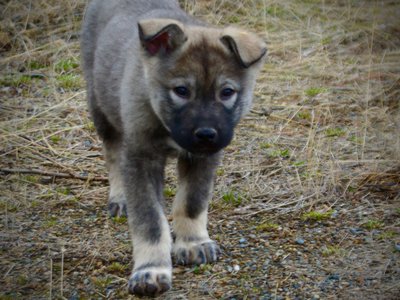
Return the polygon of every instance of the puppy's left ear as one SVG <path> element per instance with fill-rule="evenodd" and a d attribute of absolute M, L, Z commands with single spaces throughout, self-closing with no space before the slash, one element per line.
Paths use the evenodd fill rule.
<path fill-rule="evenodd" d="M 264 57 L 267 52 L 267 48 L 265 43 L 257 36 L 254 34 L 247 32 L 234 28 L 226 28 L 223 33 L 223 35 L 220 39 L 223 44 L 234 54 L 239 63 L 242 67 L 247 68 L 251 66 L 259 61 Z"/>

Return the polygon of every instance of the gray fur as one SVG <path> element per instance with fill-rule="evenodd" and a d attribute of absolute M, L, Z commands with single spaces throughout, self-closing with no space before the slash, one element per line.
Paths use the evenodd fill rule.
<path fill-rule="evenodd" d="M 109 209 L 112 217 L 127 214 L 132 237 L 135 264 L 129 282 L 129 292 L 141 295 L 157 295 L 171 288 L 172 269 L 171 250 L 178 264 L 200 264 L 217 260 L 220 248 L 209 237 L 207 230 L 207 214 L 208 202 L 211 198 L 215 171 L 220 159 L 221 150 L 231 141 L 235 125 L 250 108 L 255 78 L 265 52 L 265 45 L 253 35 L 232 29 L 214 29 L 194 19 L 179 8 L 177 1 L 169 0 L 94 0 L 88 5 L 83 26 L 81 48 L 89 108 L 97 131 L 104 143 L 106 161 L 110 174 L 110 186 Z M 173 245 L 167 220 L 163 211 L 163 192 L 164 170 L 166 159 L 170 154 L 178 154 L 179 186 L 173 209 L 175 241 Z M 184 86 L 189 92 L 182 95 L 174 88 Z M 234 97 L 228 94 L 233 91 Z"/>

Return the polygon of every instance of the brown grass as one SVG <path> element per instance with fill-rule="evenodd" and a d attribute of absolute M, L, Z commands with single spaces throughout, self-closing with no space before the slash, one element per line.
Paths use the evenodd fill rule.
<path fill-rule="evenodd" d="M 400 5 L 395 1 L 287 1 L 187 0 L 180 2 L 186 10 L 216 25 L 234 24 L 257 32 L 268 41 L 269 58 L 257 83 L 253 110 L 238 126 L 235 140 L 226 150 L 225 159 L 217 174 L 216 188 L 210 214 L 210 232 L 223 247 L 224 255 L 220 263 L 202 268 L 175 268 L 174 289 L 165 297 L 172 299 L 256 298 L 275 299 L 337 299 L 396 299 L 400 292 L 399 254 L 400 186 Z M 0 157 L 1 299 L 82 298 L 127 298 L 126 282 L 131 266 L 130 246 L 125 220 L 109 220 L 106 210 L 107 183 L 103 181 L 106 174 L 101 148 L 86 108 L 84 85 L 79 65 L 79 31 L 86 1 L 43 1 L 12 0 L 0 3 Z M 177 185 L 172 162 L 167 171 L 168 204 Z M 304 218 L 306 212 L 318 216 L 327 212 L 330 217 L 317 221 Z M 246 243 L 238 242 L 244 236 Z"/>

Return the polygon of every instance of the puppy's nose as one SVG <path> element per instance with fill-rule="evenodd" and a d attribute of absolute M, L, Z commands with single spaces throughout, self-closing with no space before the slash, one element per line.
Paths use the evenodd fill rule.
<path fill-rule="evenodd" d="M 194 134 L 200 141 L 209 142 L 215 141 L 217 137 L 217 132 L 214 128 L 204 127 L 203 128 L 199 128 L 194 131 Z"/>

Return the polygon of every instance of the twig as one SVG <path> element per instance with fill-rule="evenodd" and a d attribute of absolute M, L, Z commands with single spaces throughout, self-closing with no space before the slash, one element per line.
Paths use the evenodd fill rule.
<path fill-rule="evenodd" d="M 63 173 L 46 171 L 35 169 L 16 169 L 4 168 L 0 168 L 0 172 L 5 173 L 12 173 L 31 174 L 35 174 L 47 176 L 51 176 L 61 178 L 70 178 L 88 181 L 104 181 L 104 182 L 108 181 L 108 178 L 103 176 L 96 176 L 92 177 L 90 176 L 78 175 L 70 173 Z"/>

